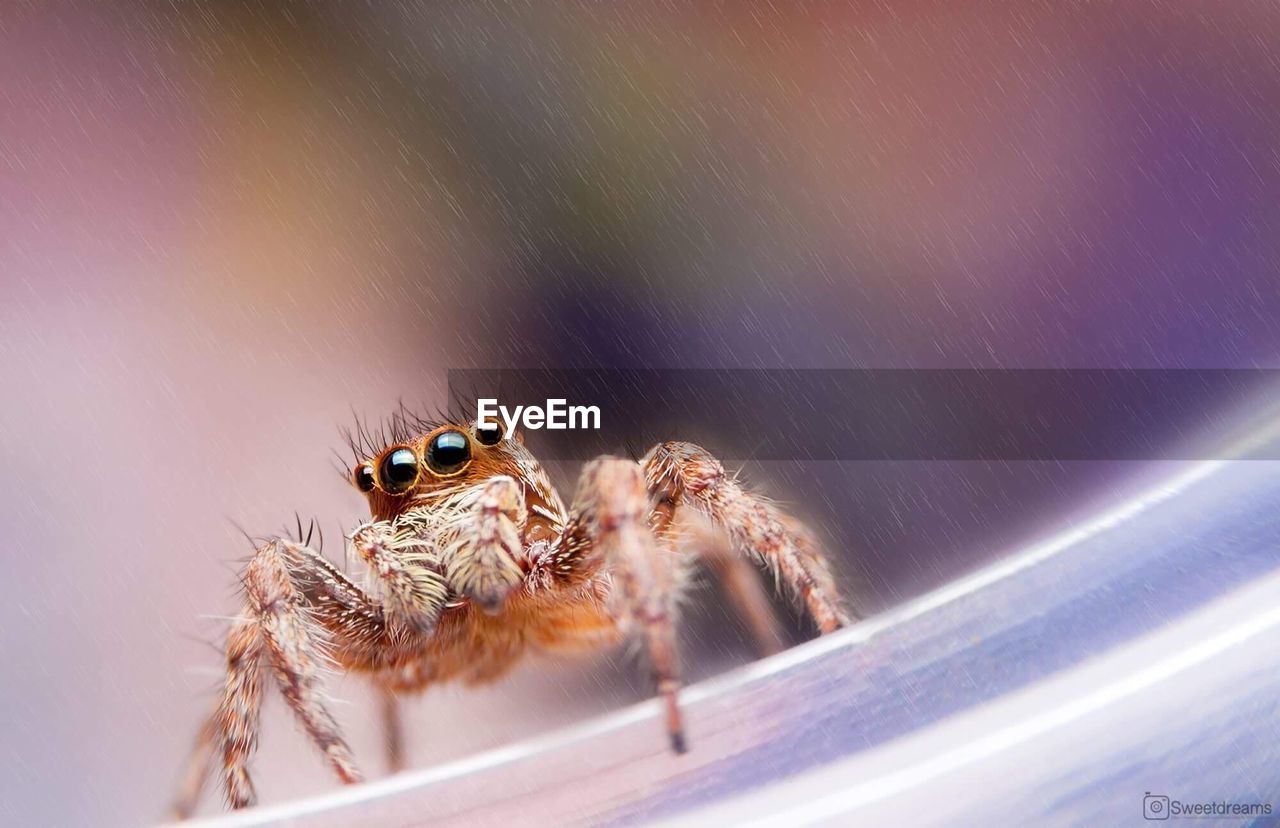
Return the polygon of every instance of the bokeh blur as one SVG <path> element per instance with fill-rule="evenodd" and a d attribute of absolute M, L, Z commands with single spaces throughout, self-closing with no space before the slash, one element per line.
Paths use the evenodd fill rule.
<path fill-rule="evenodd" d="M 16 825 L 133 825 L 162 819 L 183 756 L 217 685 L 221 620 L 235 611 L 236 566 L 251 550 L 233 525 L 261 535 L 316 515 L 335 549 L 362 504 L 335 470 L 336 426 L 407 404 L 441 405 L 448 367 L 1280 367 L 1280 12 L 1273 3 L 755 3 L 9 3 L 0 4 L 0 394 L 0 526 L 5 566 L 0 611 L 0 823 Z M 824 529 L 856 601 L 872 613 L 976 568 L 1120 491 L 1140 470 L 1103 463 L 776 463 L 753 464 L 746 475 Z M 412 763 L 433 764 L 611 709 L 648 693 L 637 664 L 605 658 L 585 665 L 530 664 L 505 683 L 476 692 L 441 687 L 410 708 Z M 267 802 L 333 786 L 279 704 L 271 706 L 257 766 Z M 690 610 L 688 670 L 695 679 L 749 658 L 749 649 L 714 604 Z M 337 680 L 338 715 L 371 772 L 381 759 L 370 701 L 359 682 Z"/>

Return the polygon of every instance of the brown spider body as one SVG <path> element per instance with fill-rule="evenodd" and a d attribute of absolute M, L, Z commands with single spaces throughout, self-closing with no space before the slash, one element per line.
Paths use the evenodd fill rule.
<path fill-rule="evenodd" d="M 377 683 L 394 692 L 416 692 L 434 683 L 456 680 L 474 684 L 492 681 L 511 669 L 530 647 L 548 651 L 577 651 L 590 649 L 619 639 L 618 624 L 607 612 L 596 588 L 564 592 L 534 589 L 512 590 L 499 611 L 487 612 L 467 597 L 448 601 L 428 634 L 388 636 L 370 642 L 350 635 L 340 620 L 327 628 L 336 644 L 334 657 L 347 670 L 372 674 Z M 509 477 L 520 485 L 526 516 L 519 531 L 521 551 L 535 550 L 542 559 L 523 554 L 513 558 L 523 582 L 550 551 L 550 543 L 560 536 L 568 519 L 566 508 L 543 469 L 520 442 L 506 441 L 477 454 L 462 475 L 441 479 L 425 475 L 413 491 L 397 497 L 376 489 L 367 494 L 374 521 L 392 521 L 417 505 L 439 499 L 439 494 L 494 478 Z M 411 445 L 419 457 L 423 453 L 429 434 Z M 584 584 L 592 579 L 583 572 Z"/>
<path fill-rule="evenodd" d="M 352 481 L 368 498 L 372 519 L 352 532 L 349 544 L 368 569 L 370 584 L 366 590 L 300 540 L 274 539 L 260 547 L 244 570 L 245 606 L 227 638 L 227 679 L 214 712 L 202 730 L 191 770 L 176 805 L 179 816 L 191 813 L 211 764 L 216 764 L 230 806 L 245 807 L 256 799 L 249 773 L 266 677 L 271 676 L 307 732 L 344 783 L 363 778 L 319 692 L 319 677 L 324 665 L 367 675 L 383 694 L 389 761 L 394 770 L 403 762 L 396 696 L 443 682 L 485 683 L 500 677 L 529 652 L 586 652 L 635 636 L 644 642 L 666 710 L 667 729 L 674 751 L 686 749 L 677 698 L 679 678 L 674 635 L 675 599 L 685 579 L 687 506 L 722 532 L 730 544 L 703 539 L 696 550 L 717 571 L 766 650 L 776 648 L 777 632 L 749 562 L 765 565 L 802 600 L 822 633 L 847 623 L 825 561 L 808 533 L 762 498 L 747 492 L 705 450 L 687 443 L 661 443 L 638 462 L 605 456 L 584 466 L 573 503 L 567 508 L 524 443 L 470 422 L 422 427 L 419 436 L 404 435 L 357 464 Z"/>

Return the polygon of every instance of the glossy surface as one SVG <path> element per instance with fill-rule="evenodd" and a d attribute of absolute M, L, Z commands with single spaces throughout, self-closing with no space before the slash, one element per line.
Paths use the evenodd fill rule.
<path fill-rule="evenodd" d="M 465 435 L 457 431 L 444 431 L 432 438 L 427 449 L 426 462 L 432 472 L 442 475 L 452 474 L 460 469 L 470 458 L 469 440 Z"/>
<path fill-rule="evenodd" d="M 418 463 L 416 455 L 411 449 L 402 448 L 389 453 L 382 461 L 380 476 L 382 487 L 385 491 L 392 493 L 402 492 L 411 487 L 418 477 Z"/>

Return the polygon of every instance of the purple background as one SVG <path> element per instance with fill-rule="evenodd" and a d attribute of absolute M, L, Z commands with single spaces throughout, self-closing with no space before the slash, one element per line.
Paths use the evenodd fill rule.
<path fill-rule="evenodd" d="M 217 683 L 219 619 L 234 612 L 235 563 L 249 551 L 229 521 L 266 533 L 302 514 L 319 516 L 331 537 L 360 516 L 360 500 L 331 468 L 336 424 L 389 411 L 397 400 L 440 404 L 447 367 L 1280 367 L 1280 14 L 1270 2 L 987 5 L 976 3 L 815 4 L 802 11 L 744 4 L 716 12 L 546 3 L 453 9 L 334 4 L 276 12 L 226 5 L 12 3 L 0 9 L 0 439 L 6 466 L 0 508 L 6 574 L 0 606 L 0 821 L 16 824 L 135 824 L 160 818 L 181 758 Z M 858 602 L 872 612 L 951 579 L 1076 516 L 1150 470 L 1101 464 L 779 463 L 752 465 L 746 475 L 825 529 Z M 413 763 L 429 764 L 555 726 L 645 695 L 636 667 L 604 657 L 596 667 L 529 666 L 493 689 L 435 691 L 411 709 Z M 277 703 L 270 711 L 258 768 L 268 801 L 333 785 Z M 694 611 L 688 649 L 695 678 L 747 657 L 715 609 Z M 369 703 L 358 681 L 337 681 L 338 714 L 370 772 L 380 768 Z"/>

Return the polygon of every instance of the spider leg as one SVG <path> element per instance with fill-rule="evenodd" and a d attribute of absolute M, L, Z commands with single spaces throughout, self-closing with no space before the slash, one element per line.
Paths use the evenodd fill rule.
<path fill-rule="evenodd" d="M 721 533 L 716 532 L 701 519 L 691 522 L 688 544 L 713 573 L 722 586 L 727 597 L 739 616 L 746 624 L 759 656 L 776 654 L 785 648 L 785 636 L 776 612 L 755 565 L 732 548 Z"/>
<path fill-rule="evenodd" d="M 649 498 L 641 468 L 633 461 L 603 456 L 587 464 L 582 471 L 570 515 L 570 525 L 566 535 L 567 560 L 573 560 L 575 570 L 588 571 L 603 565 L 612 577 L 613 586 L 609 599 L 616 617 L 643 636 L 659 694 L 664 704 L 667 731 L 673 751 L 683 753 L 686 749 L 682 718 L 677 701 L 680 677 L 674 631 L 674 597 L 680 573 L 677 558 L 661 546 L 647 525 Z"/>
<path fill-rule="evenodd" d="M 518 562 L 522 557 L 521 531 L 527 518 L 523 493 L 520 484 L 509 476 L 496 476 L 464 491 L 455 501 L 442 503 L 434 511 L 442 523 L 434 540 L 449 584 L 459 593 L 472 599 L 486 612 L 491 614 L 500 610 L 508 595 L 524 580 L 524 572 Z"/>
<path fill-rule="evenodd" d="M 227 675 L 222 696 L 214 713 L 216 724 L 215 753 L 220 755 L 224 792 L 227 801 L 233 808 L 245 807 L 256 801 L 256 793 L 248 769 L 248 761 L 256 748 L 263 692 L 263 685 L 260 665 L 266 647 L 256 620 L 242 617 L 236 623 L 228 637 L 227 652 Z"/>
<path fill-rule="evenodd" d="M 380 698 L 380 712 L 382 720 L 385 745 L 385 760 L 389 773 L 397 773 L 405 766 L 403 728 L 399 699 L 394 691 L 384 686 L 379 688 Z"/>
<path fill-rule="evenodd" d="M 514 479 L 500 475 L 422 510 L 410 510 L 395 525 L 376 521 L 358 528 L 351 539 L 360 555 L 386 586 L 386 612 L 399 618 L 412 630 L 425 635 L 433 629 L 448 595 L 448 586 L 474 600 L 489 613 L 499 609 L 512 589 L 521 583 L 524 575 L 517 561 L 520 554 L 520 530 L 526 518 L 522 491 Z M 341 635 L 338 646 L 353 639 L 349 609 L 368 599 L 322 558 L 309 572 L 307 587 L 322 624 Z M 378 684 L 388 767 L 392 773 L 404 767 L 403 727 L 396 688 L 382 680 Z M 361 623 L 360 652 L 355 659 L 368 664 L 395 650 L 396 641 L 383 624 Z M 355 618 L 369 617 L 357 612 Z"/>
<path fill-rule="evenodd" d="M 192 814 L 202 791 L 214 754 L 221 759 L 222 782 L 227 801 L 234 807 L 244 807 L 256 801 L 256 793 L 247 769 L 247 762 L 256 747 L 262 696 L 260 662 L 263 652 L 262 638 L 252 619 L 241 615 L 228 635 L 226 650 L 227 674 L 219 703 L 201 730 L 182 786 L 172 809 L 178 819 L 186 819 Z"/>
<path fill-rule="evenodd" d="M 373 521 L 360 526 L 351 536 L 352 544 L 373 575 L 379 579 L 383 588 L 382 606 L 387 614 L 408 630 L 425 635 L 433 631 L 446 602 L 448 592 L 444 577 L 438 571 L 438 559 L 428 543 L 422 540 L 423 524 L 429 514 L 424 511 L 416 517 L 413 512 L 395 521 Z"/>
<path fill-rule="evenodd" d="M 234 627 L 228 646 L 228 677 L 218 709 L 224 785 L 230 806 L 245 807 L 255 800 L 246 764 L 255 746 L 261 697 L 261 667 L 264 662 L 271 667 L 284 698 L 341 781 L 352 784 L 363 779 L 337 725 L 321 699 L 318 678 L 325 660 L 318 634 L 320 630 L 306 612 L 304 596 L 291 572 L 290 557 L 296 562 L 319 556 L 298 555 L 305 547 L 277 539 L 260 548 L 245 570 L 246 611 Z"/>
<path fill-rule="evenodd" d="M 642 461 L 647 485 L 654 499 L 654 515 L 650 524 L 659 535 L 666 531 L 679 506 L 686 503 L 711 519 L 714 524 L 727 533 L 732 545 L 739 553 L 764 564 L 802 600 L 821 633 L 829 633 L 850 623 L 852 619 L 843 609 L 828 565 L 809 532 L 797 522 L 784 515 L 765 499 L 744 489 L 726 473 L 722 464 L 707 451 L 691 443 L 667 442 L 655 446 Z"/>
<path fill-rule="evenodd" d="M 173 809 L 181 819 L 193 813 L 214 755 L 218 758 L 222 786 L 229 805 L 239 808 L 254 803 L 256 796 L 247 765 L 256 747 L 263 688 L 263 669 L 270 666 L 286 700 L 342 781 L 355 782 L 362 778 L 336 724 L 322 702 L 318 684 L 319 671 L 331 655 L 346 664 L 371 664 L 379 655 L 412 638 L 414 617 L 399 616 L 375 601 L 314 550 L 290 540 L 274 539 L 258 549 L 244 571 L 245 606 L 228 633 L 226 648 L 226 678 L 214 712 L 202 729 Z M 355 546 L 369 560 L 392 552 L 373 542 Z M 408 580 L 403 567 L 391 567 L 389 593 Z M 388 614 L 398 620 L 389 625 Z"/>
<path fill-rule="evenodd" d="M 213 752 L 213 743 L 217 735 L 217 720 L 215 715 L 210 714 L 201 727 L 186 763 L 186 771 L 172 804 L 171 811 L 175 820 L 184 820 L 191 816 L 203 790 L 212 768 Z"/>

